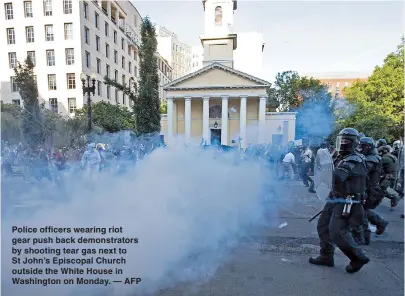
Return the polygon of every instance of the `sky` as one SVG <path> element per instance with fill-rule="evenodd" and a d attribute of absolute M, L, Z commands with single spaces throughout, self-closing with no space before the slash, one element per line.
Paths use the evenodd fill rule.
<path fill-rule="evenodd" d="M 247 0 L 238 2 L 238 7 L 234 14 L 234 32 L 259 32 L 264 35 L 265 45 L 263 56 L 263 78 L 272 82 L 278 72 L 293 70 L 301 74 L 327 76 L 336 72 L 340 73 L 355 72 L 361 75 L 370 74 L 376 65 L 381 65 L 386 55 L 395 50 L 404 32 L 404 5 L 402 1 L 286 1 L 258 1 Z M 200 45 L 199 36 L 204 34 L 204 12 L 201 0 L 183 1 L 132 1 L 142 16 L 149 16 L 152 22 L 163 26 L 176 34 L 183 41 L 192 46 Z"/>

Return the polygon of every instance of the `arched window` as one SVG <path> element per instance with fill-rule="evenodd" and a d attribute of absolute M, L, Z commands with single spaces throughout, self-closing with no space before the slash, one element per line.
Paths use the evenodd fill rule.
<path fill-rule="evenodd" d="M 222 8 L 221 6 L 217 6 L 215 9 L 215 25 L 217 26 L 221 26 L 222 24 Z"/>

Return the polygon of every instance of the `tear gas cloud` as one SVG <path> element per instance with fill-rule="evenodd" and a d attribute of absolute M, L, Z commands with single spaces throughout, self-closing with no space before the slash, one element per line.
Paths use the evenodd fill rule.
<path fill-rule="evenodd" d="M 125 295 L 137 293 L 141 295 L 185 281 L 196 280 L 213 275 L 218 267 L 227 257 L 231 249 L 236 246 L 242 236 L 248 235 L 251 227 L 265 223 L 264 214 L 266 210 L 263 204 L 263 193 L 269 176 L 260 164 L 253 162 L 239 162 L 233 153 L 221 154 L 211 149 L 206 150 L 180 145 L 167 149 L 158 149 L 137 164 L 133 171 L 123 176 L 100 174 L 97 180 L 92 182 L 85 178 L 77 177 L 66 177 L 66 194 L 62 194 L 51 185 L 38 187 L 18 199 L 44 204 L 23 215 L 2 215 L 2 294 L 15 296 L 26 295 L 40 296 L 57 295 L 64 296 L 77 295 Z M 11 269 L 23 266 L 11 264 L 11 237 L 54 237 L 56 234 L 40 233 L 33 235 L 11 234 L 12 225 L 42 228 L 46 226 L 62 227 L 123 227 L 124 234 L 89 235 L 85 237 L 121 237 L 138 238 L 140 243 L 127 245 L 97 244 L 46 244 L 33 246 L 37 248 L 119 248 L 127 248 L 127 254 L 123 256 L 128 262 L 124 265 L 66 265 L 58 267 L 103 268 L 123 268 L 123 275 L 114 275 L 110 280 L 122 280 L 126 277 L 142 277 L 142 282 L 138 285 L 111 284 L 107 287 L 82 285 L 50 285 L 46 287 L 39 285 L 11 285 Z M 42 259 L 55 257 L 54 253 L 29 256 Z M 76 258 L 86 258 L 86 256 L 63 254 L 59 257 Z M 57 235 L 61 237 L 78 237 L 83 235 L 71 233 Z M 50 265 L 26 265 L 25 267 L 53 267 Z M 49 277 L 62 279 L 67 276 L 58 274 Z M 34 275 L 17 275 L 21 278 L 30 278 Z M 15 248 L 27 248 L 32 245 L 20 245 Z M 54 202 L 46 205 L 45 200 Z M 114 255 L 115 259 L 121 255 Z"/>

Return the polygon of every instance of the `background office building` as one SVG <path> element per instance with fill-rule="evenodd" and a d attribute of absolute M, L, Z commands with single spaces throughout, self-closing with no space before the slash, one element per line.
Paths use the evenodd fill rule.
<path fill-rule="evenodd" d="M 163 88 L 163 86 L 171 82 L 173 73 L 172 69 L 167 61 L 159 54 L 157 54 L 158 71 L 159 79 L 159 97 L 161 101 L 164 97 L 165 99 L 165 94 Z"/>
<path fill-rule="evenodd" d="M 156 32 L 158 44 L 158 51 L 161 56 L 169 63 L 173 70 L 173 80 L 188 74 L 191 72 L 191 66 L 192 48 L 187 44 L 181 41 L 175 34 L 164 27 L 157 25 L 156 28 Z"/>
<path fill-rule="evenodd" d="M 1 59 L 8 62 L 8 68 L 0 73 L 0 99 L 6 103 L 22 104 L 15 80 L 13 68 L 17 65 L 17 61 L 22 62 L 29 55 L 35 66 L 34 70 L 37 81 L 40 102 L 55 112 L 66 115 L 73 114 L 76 108 L 80 108 L 87 103 L 87 97 L 83 96 L 80 74 L 84 72 L 89 80 L 93 73 L 96 79 L 96 92 L 92 99 L 94 103 L 104 99 L 112 103 L 130 106 L 128 98 L 121 92 L 112 87 L 104 85 L 103 80 L 105 75 L 122 83 L 128 83 L 130 78 L 137 80 L 139 68 L 139 55 L 141 16 L 137 10 L 130 1 L 87 1 L 65 0 L 33 0 L 31 1 L 9 1 L 0 6 L 0 26 L 5 29 L 0 30 Z"/>

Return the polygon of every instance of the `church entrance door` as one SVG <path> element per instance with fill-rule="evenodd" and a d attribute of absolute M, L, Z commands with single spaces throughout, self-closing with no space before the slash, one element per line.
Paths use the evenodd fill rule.
<path fill-rule="evenodd" d="M 211 129 L 211 145 L 221 145 L 221 129 Z"/>

